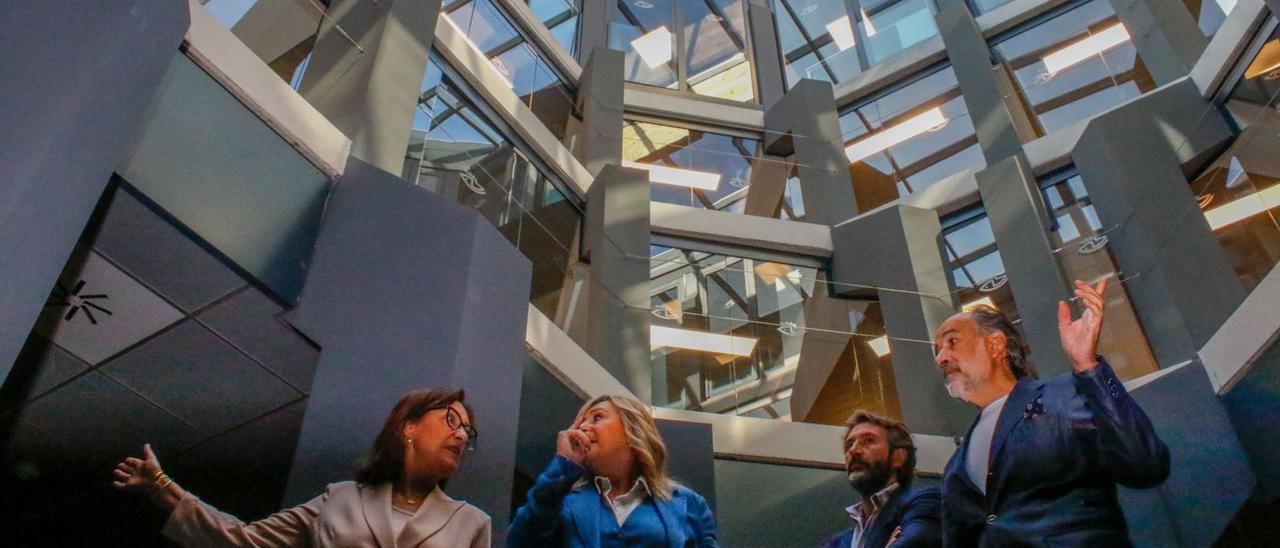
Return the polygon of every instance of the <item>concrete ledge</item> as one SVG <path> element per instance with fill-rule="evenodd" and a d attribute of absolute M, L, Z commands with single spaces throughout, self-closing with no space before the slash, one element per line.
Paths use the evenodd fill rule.
<path fill-rule="evenodd" d="M 935 36 L 906 50 L 881 63 L 873 66 L 849 80 L 837 86 L 834 90 L 837 108 L 840 109 L 896 83 L 903 78 L 917 73 L 921 68 L 946 59 L 946 52 L 940 36 Z"/>
<path fill-rule="evenodd" d="M 443 11 L 436 25 L 435 47 L 463 76 L 474 90 L 518 133 L 520 138 L 534 150 L 580 198 L 584 199 L 594 177 L 550 131 L 521 100 L 481 53 L 469 42 L 465 34 Z"/>
<path fill-rule="evenodd" d="M 740 214 L 654 202 L 650 204 L 651 233 L 691 238 L 795 254 L 823 257 L 831 257 L 833 246 L 829 228 L 823 225 Z"/>
<path fill-rule="evenodd" d="M 1270 12 L 1262 0 L 1239 0 L 1225 21 L 1212 38 L 1204 52 L 1191 70 L 1190 76 L 1206 99 L 1213 97 L 1229 75 L 1235 68 L 1235 62 L 1246 50 L 1257 32 L 1269 18 Z"/>
<path fill-rule="evenodd" d="M 695 97 L 675 95 L 647 89 L 645 85 L 627 83 L 624 90 L 624 102 L 627 113 L 647 114 L 663 118 L 670 118 L 687 122 L 692 121 L 759 132 L 764 131 L 764 111 L 759 105 L 748 103 L 739 104 L 700 99 Z"/>
<path fill-rule="evenodd" d="M 1273 345 L 1280 336 L 1280 307 L 1280 264 L 1265 277 L 1198 353 L 1217 394 L 1224 394 L 1243 378 L 1260 355 Z"/>
<path fill-rule="evenodd" d="M 197 0 L 188 0 L 191 23 L 184 40 L 186 54 L 311 162 L 327 175 L 336 178 L 343 173 L 352 142 L 299 95 L 229 30 L 224 27 Z"/>
<path fill-rule="evenodd" d="M 974 19 L 977 23 L 983 34 L 987 38 L 1006 31 L 1018 25 L 1053 9 L 1072 0 L 1014 0 Z"/>

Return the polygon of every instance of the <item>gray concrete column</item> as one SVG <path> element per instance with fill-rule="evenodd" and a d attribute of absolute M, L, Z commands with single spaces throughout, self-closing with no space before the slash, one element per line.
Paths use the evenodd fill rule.
<path fill-rule="evenodd" d="M 792 168 L 791 164 L 783 157 L 762 154 L 754 160 L 744 209 L 744 213 L 748 215 L 777 218 L 785 196 L 786 184 Z"/>
<path fill-rule="evenodd" d="M 1031 358 L 1041 379 L 1072 371 L 1071 365 L 1062 351 L 1056 318 L 1058 301 L 1072 296 L 1071 287 L 1064 274 L 1050 239 L 1046 209 L 1040 189 L 1024 155 L 1019 152 L 995 163 L 975 174 L 981 196 L 1021 319 L 1021 328 L 1032 351 Z"/>
<path fill-rule="evenodd" d="M 1244 298 L 1245 292 L 1200 209 L 1182 168 L 1190 163 L 1192 169 L 1219 152 L 1232 134 L 1216 109 L 1202 98 L 1193 82 L 1186 78 L 1090 120 L 1071 154 L 1109 239 L 1109 245 L 1129 295 L 1159 364 L 1165 367 L 1192 359 Z"/>
<path fill-rule="evenodd" d="M 579 29 L 578 51 L 579 61 L 583 63 L 596 48 L 608 48 L 608 36 L 610 21 L 614 0 L 583 0 L 579 20 Z"/>
<path fill-rule="evenodd" d="M 232 28 L 232 32 L 268 65 L 315 35 L 323 19 L 323 6 L 311 0 L 257 1 Z"/>
<path fill-rule="evenodd" d="M 1141 60 L 1157 85 L 1164 85 L 1188 75 L 1209 43 L 1184 3 L 1161 0 L 1110 0 L 1113 8 L 1128 32 Z"/>
<path fill-rule="evenodd" d="M 806 329 L 801 343 L 800 361 L 797 365 L 790 403 L 792 421 L 807 422 L 814 405 L 853 336 L 840 333 L 850 331 L 850 301 L 829 296 L 828 284 L 822 279 L 812 294 L 804 303 L 804 320 Z M 819 327 L 822 331 L 808 330 Z"/>
<path fill-rule="evenodd" d="M 944 383 L 934 363 L 932 343 L 896 340 L 932 341 L 934 331 L 954 310 L 939 242 L 940 224 L 935 210 L 898 205 L 867 214 L 833 227 L 832 281 L 842 285 L 834 285 L 837 296 L 879 299 L 890 344 L 894 376 L 904 420 L 913 433 L 963 436 L 972 418 L 972 409 L 947 394 Z"/>
<path fill-rule="evenodd" d="M 592 51 L 584 66 L 578 89 L 577 106 L 583 118 L 575 145 L 575 156 L 592 175 L 598 175 L 606 165 L 620 165 L 622 160 L 624 116 L 624 76 L 625 58 L 622 52 L 604 47 L 599 47 Z"/>
<path fill-rule="evenodd" d="M 782 98 L 786 91 L 777 34 L 772 9 L 768 0 L 748 0 L 748 26 L 751 37 L 752 49 L 755 67 L 758 95 L 757 100 L 767 108 Z"/>
<path fill-rule="evenodd" d="M 982 34 L 973 18 L 965 6 L 956 6 L 944 10 L 934 16 L 978 140 L 987 164 L 991 165 L 1022 151 L 1022 140 L 1007 103 L 993 73 L 990 51 Z"/>
<path fill-rule="evenodd" d="M 400 173 L 409 141 L 413 118 L 441 7 L 441 0 L 384 0 L 377 2 L 362 0 L 334 0 L 320 29 L 310 62 L 298 91 L 352 141 L 351 155 L 392 173 Z"/>
<path fill-rule="evenodd" d="M 591 266 L 587 297 L 588 325 L 582 347 L 600 364 L 638 397 L 647 402 L 651 400 L 653 378 L 650 371 L 649 323 L 649 260 L 650 230 L 648 173 L 643 170 L 607 165 L 588 189 L 586 219 L 584 233 L 584 252 Z"/>
<path fill-rule="evenodd" d="M 531 274 L 530 262 L 478 213 L 352 157 L 328 202 L 303 294 L 287 320 L 322 348 L 288 482 L 286 504 L 300 503 L 322 492 L 327 483 L 350 479 L 353 466 L 369 447 L 395 402 L 408 391 L 425 387 L 466 389 L 480 435 L 475 452 L 469 453 L 447 489 L 491 514 L 495 544 L 502 545 L 510 512 L 522 383 L 522 367 L 527 357 L 524 342 Z"/>
<path fill-rule="evenodd" d="M 0 255 L 0 355 L 0 380 L 6 378 L 112 175 L 129 145 L 166 73 L 176 56 L 190 22 L 186 1 L 129 0 L 91 3 L 60 1 L 5 5 L 0 11 L 0 102 L 0 126 L 7 133 L 0 151 Z"/>
<path fill-rule="evenodd" d="M 805 220 L 812 223 L 832 225 L 850 219 L 858 213 L 846 155 L 844 150 L 832 87 L 828 82 L 804 79 L 784 95 L 782 99 L 767 109 L 765 115 L 764 153 L 776 156 L 794 156 L 806 211 Z"/>

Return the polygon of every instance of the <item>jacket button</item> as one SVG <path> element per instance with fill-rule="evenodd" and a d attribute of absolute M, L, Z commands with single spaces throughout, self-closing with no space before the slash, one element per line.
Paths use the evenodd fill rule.
<path fill-rule="evenodd" d="M 993 514 L 987 516 L 986 521 L 988 524 L 992 524 L 996 521 L 997 517 L 997 515 Z"/>

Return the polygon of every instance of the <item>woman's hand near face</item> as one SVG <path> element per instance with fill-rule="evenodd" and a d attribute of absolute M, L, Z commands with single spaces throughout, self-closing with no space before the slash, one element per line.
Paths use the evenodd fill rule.
<path fill-rule="evenodd" d="M 143 446 L 143 458 L 129 457 L 118 464 L 113 472 L 113 487 L 122 491 L 144 495 L 166 512 L 171 511 L 185 494 L 183 490 L 163 473 L 157 458 L 148 443 Z"/>
<path fill-rule="evenodd" d="M 590 438 L 575 426 L 569 429 L 559 432 L 557 436 L 557 454 L 578 465 L 583 467 L 585 458 L 590 447 Z"/>

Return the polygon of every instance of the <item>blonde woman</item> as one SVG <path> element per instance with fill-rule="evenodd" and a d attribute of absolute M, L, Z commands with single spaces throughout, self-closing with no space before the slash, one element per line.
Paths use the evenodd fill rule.
<path fill-rule="evenodd" d="M 507 546 L 538 546 L 589 547 L 612 546 L 664 547 L 713 547 L 717 545 L 714 519 L 705 499 L 695 492 L 674 482 L 665 472 L 666 449 L 651 415 L 641 402 L 627 396 L 599 396 L 587 402 L 580 410 L 571 428 L 560 432 L 557 438 L 557 454 L 537 480 L 510 526 Z"/>

